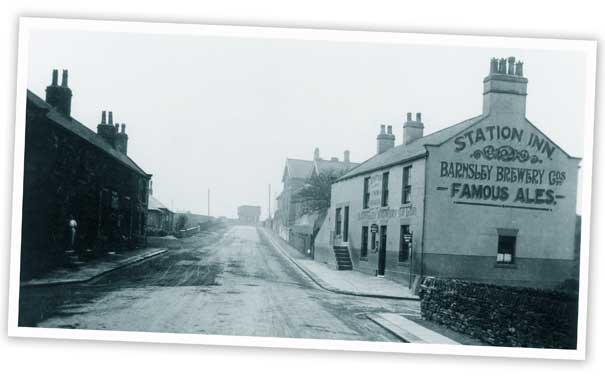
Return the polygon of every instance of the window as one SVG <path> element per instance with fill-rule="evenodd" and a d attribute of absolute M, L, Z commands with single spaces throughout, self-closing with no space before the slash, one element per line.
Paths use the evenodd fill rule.
<path fill-rule="evenodd" d="M 344 208 L 344 218 L 343 237 L 343 242 L 348 242 L 348 235 L 349 211 L 349 207 L 347 206 L 345 207 Z"/>
<path fill-rule="evenodd" d="M 405 204 L 410 203 L 411 199 L 411 166 L 408 166 L 403 168 L 403 172 L 402 193 L 402 204 Z"/>
<path fill-rule="evenodd" d="M 371 248 L 373 251 L 376 247 L 376 232 L 371 232 Z"/>
<path fill-rule="evenodd" d="M 342 221 L 341 208 L 337 208 L 336 210 L 335 223 L 336 228 L 335 229 L 335 233 L 337 236 L 341 235 L 341 227 Z"/>
<path fill-rule="evenodd" d="M 370 177 L 366 177 L 365 179 L 364 177 L 363 197 L 363 207 L 364 209 L 369 208 L 370 190 L 369 192 L 370 181 Z"/>
<path fill-rule="evenodd" d="M 501 233 L 498 237 L 497 263 L 502 264 L 510 264 L 514 263 L 515 252 L 516 236 L 510 235 L 502 235 Z"/>
<path fill-rule="evenodd" d="M 368 230 L 369 230 L 367 226 L 362 226 L 361 239 L 361 246 L 360 257 L 363 258 L 367 258 L 368 250 Z"/>
<path fill-rule="evenodd" d="M 385 172 L 382 176 L 382 197 L 381 204 L 384 208 L 384 206 L 388 206 L 388 198 L 389 190 L 388 192 L 389 176 L 389 172 Z"/>
<path fill-rule="evenodd" d="M 400 230 L 400 241 L 399 258 L 399 262 L 406 262 L 409 260 L 410 250 L 410 243 L 406 242 L 405 237 L 406 234 L 410 234 L 410 226 L 408 225 L 401 225 Z"/>

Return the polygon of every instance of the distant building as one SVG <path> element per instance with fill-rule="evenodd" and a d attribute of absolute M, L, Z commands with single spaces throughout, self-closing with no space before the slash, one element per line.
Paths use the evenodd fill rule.
<path fill-rule="evenodd" d="M 52 83 L 47 87 L 45 101 L 29 90 L 27 94 L 25 138 L 22 237 L 22 277 L 42 271 L 62 263 L 63 252 L 69 249 L 98 251 L 137 247 L 145 243 L 145 228 L 150 176 L 127 155 L 128 137 L 124 124 L 114 123 L 112 113 L 103 111 L 101 123 L 97 127 L 97 133 L 71 117 L 72 92 L 68 85 L 68 72 L 64 69 L 61 84 L 58 83 L 58 70 L 53 70 Z M 73 241 L 71 229 L 75 229 Z"/>
<path fill-rule="evenodd" d="M 274 223 L 280 236 L 285 239 L 289 239 L 290 231 L 298 218 L 302 215 L 299 207 L 295 199 L 296 192 L 299 192 L 313 175 L 326 174 L 332 174 L 339 177 L 359 164 L 350 161 L 350 152 L 345 150 L 343 161 L 339 161 L 337 157 L 329 160 L 325 160 L 320 157 L 320 151 L 316 147 L 312 160 L 306 160 L 287 158 L 282 177 L 283 189 L 277 198 L 277 207 Z"/>
<path fill-rule="evenodd" d="M 403 129 L 404 139 L 402 144 L 395 146 L 394 136 L 382 127 L 377 139 L 377 154 L 342 177 L 332 186 L 331 209 L 316 238 L 315 259 L 337 267 L 351 265 L 356 270 L 405 282 L 419 276 L 434 276 L 504 284 L 544 287 L 556 287 L 564 281 L 578 277 L 574 239 L 579 158 L 572 157 L 559 147 L 526 118 L 527 79 L 523 75 L 523 64 L 512 58 L 491 60 L 489 75 L 483 81 L 483 114 L 425 136 L 421 115 L 408 113 Z"/>
<path fill-rule="evenodd" d="M 237 208 L 239 222 L 242 224 L 255 225 L 259 223 L 260 219 L 261 211 L 261 206 L 243 205 Z"/>
<path fill-rule="evenodd" d="M 149 199 L 147 215 L 147 233 L 150 235 L 166 235 L 175 232 L 175 213 L 164 204 L 150 194 Z"/>

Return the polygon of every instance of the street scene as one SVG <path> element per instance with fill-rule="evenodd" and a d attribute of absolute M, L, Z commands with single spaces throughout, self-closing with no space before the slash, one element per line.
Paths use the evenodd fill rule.
<path fill-rule="evenodd" d="M 24 121 L 23 187 L 19 237 L 19 327 L 216 335 L 576 350 L 580 287 L 582 138 L 582 115 L 582 73 L 567 70 L 582 63 L 579 55 L 518 49 L 471 48 L 449 67 L 456 73 L 443 76 L 441 62 L 451 58 L 451 50 L 439 46 L 358 44 L 319 41 L 89 32 L 75 33 L 33 33 Z M 566 69 L 566 90 L 554 90 L 549 76 Z M 125 58 L 100 62 L 91 51 L 107 51 Z M 551 110 L 555 101 L 565 102 L 554 115 Z"/>

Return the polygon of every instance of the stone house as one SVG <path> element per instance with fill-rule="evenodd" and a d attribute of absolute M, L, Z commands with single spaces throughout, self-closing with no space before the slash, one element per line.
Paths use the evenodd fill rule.
<path fill-rule="evenodd" d="M 137 247 L 145 244 L 145 227 L 150 176 L 127 155 L 128 137 L 125 124 L 113 123 L 113 113 L 102 111 L 102 119 L 95 132 L 71 116 L 72 92 L 68 85 L 68 71 L 63 71 L 61 84 L 58 83 L 58 70 L 53 70 L 52 83 L 47 87 L 45 100 L 28 90 L 26 109 L 21 251 L 22 278 L 51 268 L 61 263 L 65 250 L 73 248 L 77 251 L 104 251 Z M 71 239 L 69 225 L 72 216 L 77 224 L 73 245 Z"/>

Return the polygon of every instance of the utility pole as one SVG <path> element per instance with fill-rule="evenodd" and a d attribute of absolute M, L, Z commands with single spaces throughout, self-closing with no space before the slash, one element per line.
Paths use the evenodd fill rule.
<path fill-rule="evenodd" d="M 268 189 L 269 193 L 268 194 L 268 219 L 271 219 L 271 184 L 269 184 Z"/>

